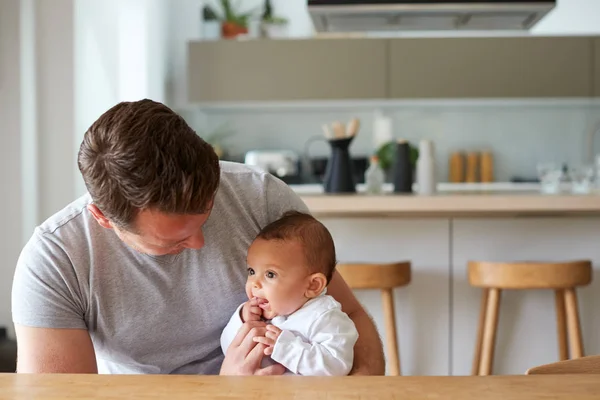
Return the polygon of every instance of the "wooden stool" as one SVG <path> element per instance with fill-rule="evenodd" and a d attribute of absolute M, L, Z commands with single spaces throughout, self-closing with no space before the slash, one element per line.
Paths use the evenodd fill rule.
<path fill-rule="evenodd" d="M 591 282 L 592 268 L 590 261 L 574 261 L 576 262 L 554 263 L 520 262 L 510 263 L 472 262 L 468 264 L 469 283 L 473 286 L 483 288 L 478 334 L 473 363 L 472 375 L 491 375 L 492 369 L 501 291 L 507 289 L 550 289 L 555 290 L 555 298 L 559 352 L 560 360 L 568 359 L 567 342 L 568 335 L 570 346 L 571 358 L 583 357 L 583 348 L 575 287 L 586 285 Z"/>
<path fill-rule="evenodd" d="M 394 308 L 393 289 L 399 287 L 409 284 L 411 280 L 411 262 L 401 262 L 390 264 L 338 264 L 336 268 L 351 289 L 377 289 L 381 290 L 388 354 L 389 369 L 390 375 L 396 376 L 400 374 L 400 362 L 396 329 L 396 321 Z"/>
<path fill-rule="evenodd" d="M 577 359 L 560 361 L 555 363 L 542 365 L 531 368 L 525 373 L 528 375 L 551 374 L 600 374 L 600 355 L 593 356 L 582 357 Z"/>

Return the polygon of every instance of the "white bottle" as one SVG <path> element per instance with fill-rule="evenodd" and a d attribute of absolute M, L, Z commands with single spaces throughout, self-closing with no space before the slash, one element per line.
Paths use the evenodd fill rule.
<path fill-rule="evenodd" d="M 430 195 L 435 193 L 437 184 L 435 172 L 436 165 L 435 167 L 434 147 L 432 142 L 428 140 L 421 140 L 419 144 L 419 154 L 416 165 L 416 173 L 417 193 L 421 195 Z"/>
<path fill-rule="evenodd" d="M 373 155 L 370 159 L 370 164 L 365 172 L 365 176 L 366 192 L 369 194 L 381 194 L 383 191 L 383 186 L 385 179 L 385 175 L 383 169 L 379 165 L 379 161 L 377 156 Z"/>

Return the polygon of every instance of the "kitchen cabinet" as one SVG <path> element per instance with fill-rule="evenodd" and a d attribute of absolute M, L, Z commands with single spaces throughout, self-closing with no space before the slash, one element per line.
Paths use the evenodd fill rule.
<path fill-rule="evenodd" d="M 231 40 L 190 42 L 188 46 L 188 66 L 189 88 L 188 97 L 190 102 L 218 102 L 300 100 L 367 99 L 386 98 L 387 88 L 386 39 L 319 39 L 315 40 L 263 40 L 241 41 Z"/>
<path fill-rule="evenodd" d="M 593 47 L 594 59 L 593 64 L 594 68 L 593 73 L 594 96 L 600 97 L 600 37 L 593 38 Z"/>
<path fill-rule="evenodd" d="M 390 46 L 390 98 L 455 98 L 478 97 L 517 98 L 538 97 L 576 97 L 592 95 L 592 69 L 591 37 L 525 37 L 497 38 L 412 38 L 392 39 Z"/>

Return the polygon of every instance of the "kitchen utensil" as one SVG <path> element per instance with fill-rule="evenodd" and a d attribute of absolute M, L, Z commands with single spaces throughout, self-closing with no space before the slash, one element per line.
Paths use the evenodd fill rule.
<path fill-rule="evenodd" d="M 331 126 L 334 136 L 335 139 L 339 139 L 347 137 L 346 136 L 346 132 L 344 124 L 339 121 L 334 121 Z"/>
<path fill-rule="evenodd" d="M 464 155 L 459 152 L 455 152 L 451 154 L 449 164 L 449 181 L 452 183 L 460 183 L 464 182 L 465 178 L 465 164 Z"/>
<path fill-rule="evenodd" d="M 355 136 L 357 134 L 360 127 L 360 123 L 359 119 L 355 118 L 353 118 L 348 124 L 346 128 L 346 135 L 347 137 L 351 136 Z"/>
<path fill-rule="evenodd" d="M 410 150 L 409 143 L 405 140 L 399 139 L 396 144 L 396 150 L 392 170 L 393 176 L 394 192 L 399 193 L 412 193 L 413 175 L 413 170 L 412 165 L 410 162 Z"/>
<path fill-rule="evenodd" d="M 350 158 L 349 147 L 355 136 L 351 136 L 347 138 L 329 140 L 332 152 L 327 164 L 324 180 L 324 191 L 328 193 L 352 193 L 356 192 L 356 187 L 351 157 Z"/>
<path fill-rule="evenodd" d="M 323 124 L 322 127 L 324 134 L 325 138 L 329 140 L 334 138 L 334 136 L 330 128 L 327 124 Z"/>
<path fill-rule="evenodd" d="M 465 181 L 469 183 L 474 183 L 479 181 L 479 164 L 480 160 L 479 157 L 479 153 L 475 152 L 469 152 L 467 155 L 467 161 L 466 174 Z"/>

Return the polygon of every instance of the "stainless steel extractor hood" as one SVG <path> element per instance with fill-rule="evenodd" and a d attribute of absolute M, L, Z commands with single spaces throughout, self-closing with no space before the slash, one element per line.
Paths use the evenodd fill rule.
<path fill-rule="evenodd" d="M 317 32 L 382 32 L 426 30 L 436 31 L 443 30 L 528 30 L 557 5 L 555 0 L 372 0 L 308 0 L 308 9 Z"/>

